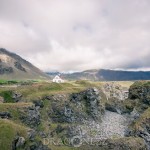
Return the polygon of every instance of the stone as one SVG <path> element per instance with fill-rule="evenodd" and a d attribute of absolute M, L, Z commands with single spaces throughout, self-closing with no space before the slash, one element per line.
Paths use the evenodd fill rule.
<path fill-rule="evenodd" d="M 0 118 L 4 119 L 8 119 L 12 117 L 10 113 L 8 112 L 0 112 Z"/>
<path fill-rule="evenodd" d="M 37 107 L 43 108 L 44 106 L 43 101 L 41 100 L 35 100 L 32 102 L 36 105 L 34 106 Z"/>
<path fill-rule="evenodd" d="M 25 138 L 24 137 L 16 136 L 13 142 L 12 143 L 12 150 L 17 150 L 19 148 L 23 148 L 25 144 Z"/>
<path fill-rule="evenodd" d="M 13 92 L 12 94 L 12 98 L 13 98 L 15 102 L 19 102 L 21 100 L 22 96 L 22 94 L 16 91 L 17 92 Z"/>
<path fill-rule="evenodd" d="M 28 130 L 27 132 L 28 138 L 30 141 L 34 141 L 36 136 L 36 131 L 34 130 Z"/>
<path fill-rule="evenodd" d="M 39 107 L 32 106 L 32 107 L 27 108 L 24 112 L 23 114 L 22 112 L 20 119 L 26 124 L 33 128 L 37 127 L 40 123 L 41 122 L 40 117 L 41 119 L 40 115 L 41 116 L 39 111 Z"/>
<path fill-rule="evenodd" d="M 25 142 L 25 138 L 23 137 L 19 137 L 17 143 L 16 144 L 16 148 L 24 146 Z"/>

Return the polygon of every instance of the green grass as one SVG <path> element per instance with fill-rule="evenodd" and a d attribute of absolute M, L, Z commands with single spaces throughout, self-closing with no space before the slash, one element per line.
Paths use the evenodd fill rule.
<path fill-rule="evenodd" d="M 20 112 L 21 112 L 23 108 L 28 107 L 34 105 L 31 103 L 0 103 L 0 112 L 9 112 L 10 113 L 12 117 L 11 120 L 12 120 L 17 123 L 22 124 L 19 118 L 20 116 Z"/>
<path fill-rule="evenodd" d="M 5 102 L 8 103 L 13 103 L 14 101 L 12 97 L 12 91 L 7 90 L 9 91 L 4 91 L 0 92 L 0 96 L 2 96 L 3 97 Z"/>
<path fill-rule="evenodd" d="M 9 120 L 4 120 L 0 119 L 0 149 L 3 150 L 8 150 L 12 149 L 12 142 L 17 134 L 20 136 L 23 136 L 25 139 L 27 135 L 26 134 L 27 128 L 26 128 L 23 126 L 16 124 L 13 122 Z"/>

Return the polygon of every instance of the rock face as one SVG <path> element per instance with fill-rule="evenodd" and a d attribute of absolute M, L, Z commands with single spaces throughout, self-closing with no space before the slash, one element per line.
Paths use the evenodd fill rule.
<path fill-rule="evenodd" d="M 104 112 L 104 109 L 102 105 L 101 104 L 101 97 L 98 89 L 94 88 L 91 88 L 89 89 L 79 93 L 74 93 L 68 97 L 69 101 L 66 101 L 62 99 L 63 96 L 58 95 L 56 99 L 56 97 L 49 97 L 49 99 L 53 100 L 52 107 L 51 112 L 50 110 L 49 116 L 56 122 L 66 122 L 70 123 L 77 122 L 82 122 L 88 118 L 96 120 L 100 120 L 101 116 Z M 58 102 L 55 101 L 60 101 Z"/>
<path fill-rule="evenodd" d="M 26 72 L 26 70 L 19 62 L 15 62 L 14 65 L 16 68 L 22 71 Z"/>
<path fill-rule="evenodd" d="M 87 89 L 89 90 L 85 91 L 84 96 L 85 102 L 86 100 L 87 109 L 87 113 L 95 120 L 100 120 L 102 113 L 104 113 L 104 109 L 102 108 L 101 104 L 100 100 L 101 102 L 101 97 L 98 89 L 94 88 L 90 88 L 92 89 Z"/>
<path fill-rule="evenodd" d="M 19 148 L 23 147 L 25 143 L 25 138 L 23 137 L 16 136 L 16 137 L 13 142 L 12 145 L 12 150 L 17 150 Z"/>
<path fill-rule="evenodd" d="M 107 99 L 113 98 L 117 99 L 121 101 L 122 100 L 124 100 L 128 98 L 128 94 L 129 94 L 128 88 L 124 87 L 123 87 L 120 85 L 113 82 L 109 83 L 107 83 L 103 86 L 103 90 L 106 95 Z"/>
<path fill-rule="evenodd" d="M 129 91 L 129 98 L 133 100 L 138 99 L 142 101 L 144 103 L 148 105 L 150 105 L 150 82 L 146 82 L 142 81 L 144 82 L 140 81 L 142 82 L 137 82 L 131 86 L 131 87 Z"/>
<path fill-rule="evenodd" d="M 5 74 L 9 74 L 13 73 L 13 68 L 11 67 L 3 67 L 1 64 L 0 66 L 0 73 L 1 75 Z"/>
<path fill-rule="evenodd" d="M 15 102 L 19 102 L 21 100 L 22 96 L 22 94 L 16 91 L 17 92 L 14 92 L 12 93 L 12 97 L 14 101 Z"/>
<path fill-rule="evenodd" d="M 25 112 L 21 113 L 21 115 L 20 119 L 27 125 L 33 128 L 37 127 L 40 123 L 41 122 L 40 117 L 39 107 L 35 107 L 34 106 L 30 107 L 23 111 Z"/>
<path fill-rule="evenodd" d="M 140 81 L 142 82 L 137 82 L 131 86 L 131 88 L 129 90 L 129 97 L 133 103 L 134 107 L 134 111 L 130 114 L 133 115 L 135 117 L 133 122 L 132 123 L 129 127 L 128 136 L 137 136 L 144 139 L 147 144 L 149 150 L 150 148 L 150 106 L 150 82 Z"/>
<path fill-rule="evenodd" d="M 8 119 L 12 117 L 10 113 L 8 112 L 0 112 L 0 118 L 4 119 Z"/>

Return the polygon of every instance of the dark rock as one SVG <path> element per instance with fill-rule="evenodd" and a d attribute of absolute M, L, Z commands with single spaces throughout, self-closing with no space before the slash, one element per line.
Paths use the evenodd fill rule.
<path fill-rule="evenodd" d="M 30 141 L 34 141 L 37 133 L 36 132 L 35 130 L 30 130 L 27 132 L 28 138 Z"/>
<path fill-rule="evenodd" d="M 51 105 L 52 107 L 50 112 L 48 113 L 54 122 L 58 122 L 60 123 L 65 122 L 69 123 L 82 122 L 87 118 L 96 120 L 100 120 L 101 119 L 101 115 L 103 114 L 105 109 L 102 105 L 101 102 L 101 98 L 99 90 L 96 88 L 91 88 L 79 93 L 74 93 L 69 96 L 67 100 L 66 96 L 61 95 L 53 96 L 51 98 L 52 103 Z"/>
<path fill-rule="evenodd" d="M 0 118 L 4 119 L 8 119 L 12 117 L 10 113 L 8 112 L 0 112 Z"/>
<path fill-rule="evenodd" d="M 17 150 L 19 148 L 23 148 L 25 144 L 25 138 L 23 137 L 16 136 L 12 144 L 12 150 Z"/>
<path fill-rule="evenodd" d="M 75 126 L 68 126 L 66 130 L 67 133 L 66 134 L 68 138 L 73 138 L 71 137 L 79 136 L 79 138 L 82 134 L 82 130 L 79 128 Z"/>
<path fill-rule="evenodd" d="M 40 130 L 39 135 L 40 137 L 45 138 L 47 137 L 47 134 L 45 132 L 41 131 Z"/>
<path fill-rule="evenodd" d="M 12 95 L 13 100 L 14 98 L 14 102 L 18 102 L 21 101 L 22 95 L 21 93 L 17 92 L 13 92 Z"/>
<path fill-rule="evenodd" d="M 105 109 L 112 112 L 117 112 L 116 106 L 112 105 L 113 104 L 106 103 L 105 105 Z"/>
<path fill-rule="evenodd" d="M 133 100 L 139 99 L 140 100 L 144 103 L 148 105 L 150 105 L 150 82 L 143 82 L 145 81 L 141 82 L 139 81 L 137 82 L 136 82 L 130 87 L 129 92 L 129 98 Z"/>
<path fill-rule="evenodd" d="M 59 124 L 55 130 L 57 134 L 62 133 L 60 132 L 64 131 L 64 128 L 60 125 Z"/>
<path fill-rule="evenodd" d="M 20 119 L 26 124 L 33 128 L 37 127 L 40 123 L 41 122 L 40 117 L 39 107 L 31 107 L 27 108 L 24 112 L 23 114 L 22 112 Z"/>
<path fill-rule="evenodd" d="M 37 107 L 43 108 L 44 106 L 43 101 L 41 100 L 36 100 L 32 102 L 36 105 L 34 106 L 36 107 L 39 106 Z"/>
<path fill-rule="evenodd" d="M 101 98 L 100 94 L 98 90 L 99 89 L 93 88 L 89 88 L 91 89 L 86 90 L 84 94 L 84 96 L 86 103 L 87 108 L 87 112 L 94 120 L 98 120 L 100 119 L 102 114 L 104 110 L 100 104 Z"/>
<path fill-rule="evenodd" d="M 0 66 L 0 73 L 1 75 L 6 74 L 14 73 L 13 72 L 13 68 L 11 67 L 3 67 L 1 64 Z"/>
<path fill-rule="evenodd" d="M 22 71 L 26 72 L 26 70 L 19 62 L 15 62 L 14 65 L 16 68 Z"/>

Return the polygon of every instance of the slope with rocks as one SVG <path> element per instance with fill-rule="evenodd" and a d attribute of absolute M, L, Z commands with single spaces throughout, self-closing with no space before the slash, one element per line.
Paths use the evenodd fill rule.
<path fill-rule="evenodd" d="M 129 91 L 129 98 L 121 100 L 120 97 L 115 97 L 117 102 L 118 106 L 114 105 L 112 97 L 107 98 L 102 88 L 103 83 L 87 82 L 79 82 L 64 83 L 60 84 L 54 83 L 45 83 L 47 82 L 34 83 L 31 85 L 24 85 L 15 88 L 11 87 L 9 89 L 0 87 L 0 96 L 4 98 L 0 105 L 0 126 L 4 130 L 0 136 L 0 140 L 3 144 L 6 138 L 9 138 L 9 142 L 2 146 L 4 150 L 12 146 L 17 149 L 39 150 L 72 150 L 76 149 L 78 150 L 91 149 L 95 150 L 98 149 L 107 150 L 111 149 L 126 150 L 148 150 L 149 120 L 146 118 L 149 118 L 149 105 L 138 96 L 139 100 L 135 100 L 135 97 L 131 96 L 132 92 L 139 96 L 139 89 L 137 92 L 133 92 L 134 88 L 140 85 L 136 83 L 132 85 Z M 121 111 L 116 111 L 108 110 L 105 103 L 109 103 L 113 108 L 117 107 Z M 139 103 L 147 106 L 146 110 L 137 109 L 137 113 L 136 113 L 135 109 L 139 107 Z M 122 90 L 122 87 L 116 89 L 118 84 L 112 86 L 116 90 Z M 132 109 L 126 108 L 129 102 Z M 148 92 L 144 93 L 146 99 L 148 96 Z M 52 140 L 54 141 L 47 141 L 45 144 L 45 139 Z M 140 86 L 145 87 L 146 82 Z M 13 134 L 8 134 L 8 129 Z M 8 126 L 10 128 L 3 128 L 4 126 Z M 137 101 L 137 106 L 134 102 Z M 124 111 L 124 114 L 119 112 Z M 13 125 L 11 128 L 9 124 Z M 139 116 L 136 116 L 138 112 Z M 3 140 L 1 140 L 3 136 Z"/>
<path fill-rule="evenodd" d="M 0 78 L 3 79 L 13 80 L 15 79 L 19 80 L 26 79 L 48 79 L 48 76 L 39 69 L 34 66 L 30 63 L 16 54 L 10 52 L 2 48 L 0 48 Z"/>

